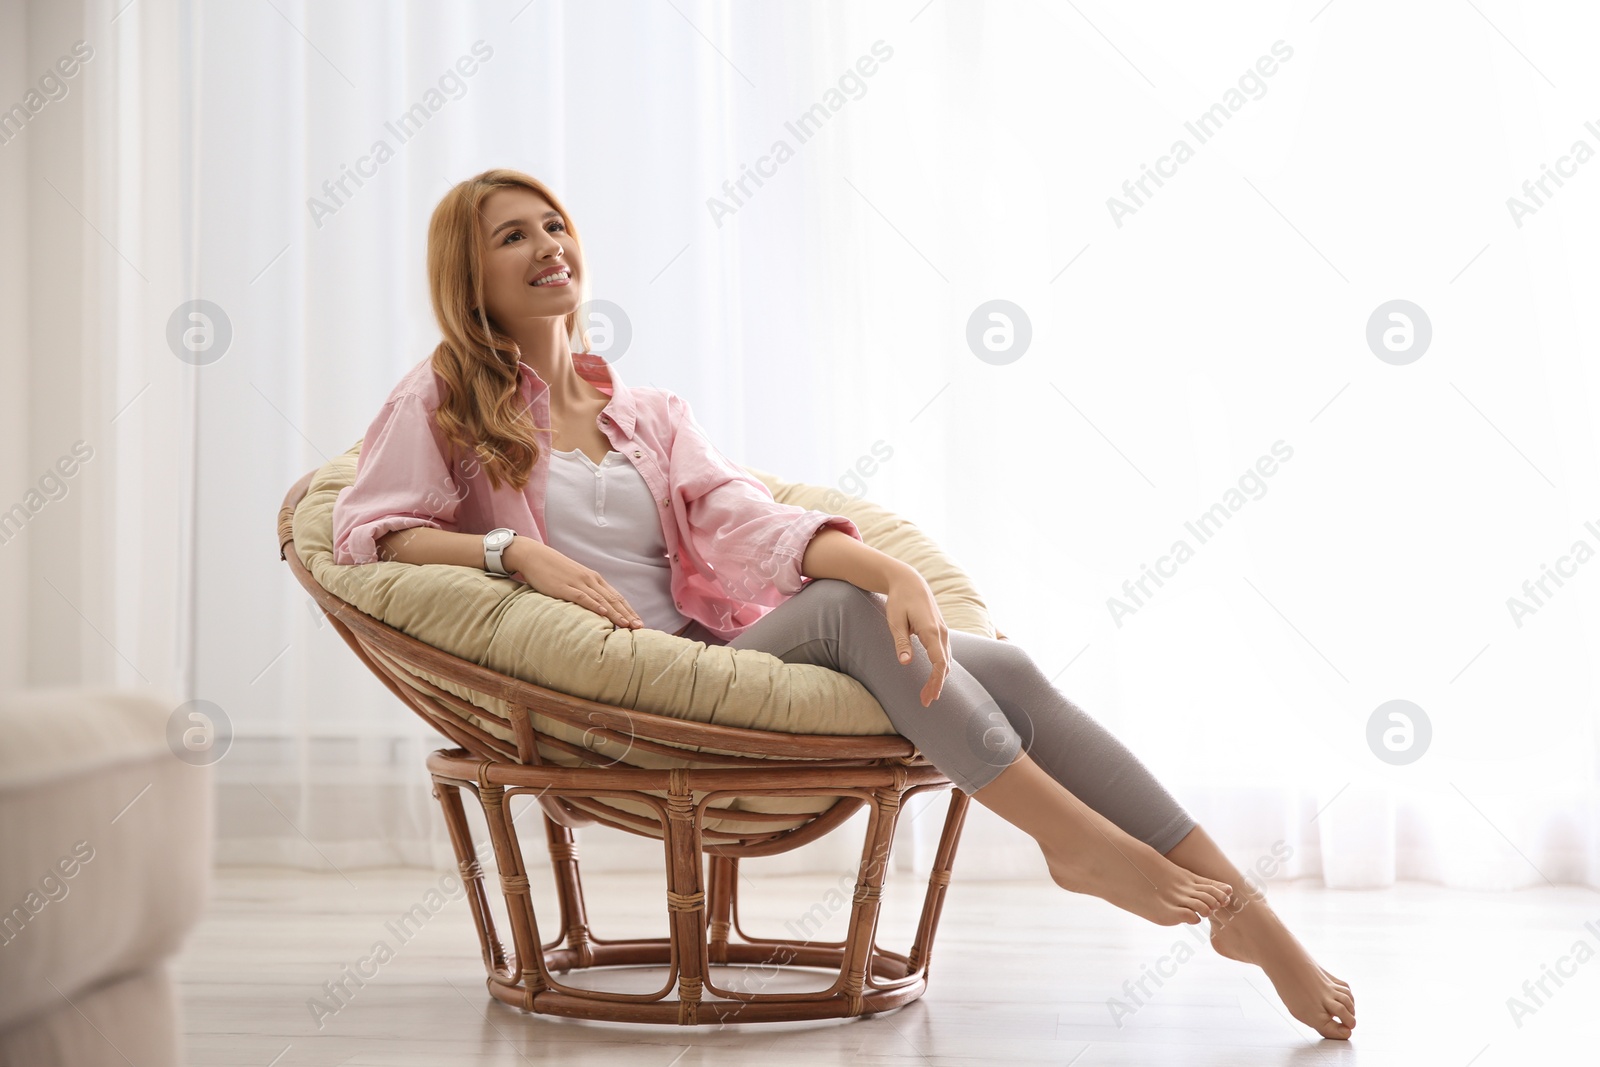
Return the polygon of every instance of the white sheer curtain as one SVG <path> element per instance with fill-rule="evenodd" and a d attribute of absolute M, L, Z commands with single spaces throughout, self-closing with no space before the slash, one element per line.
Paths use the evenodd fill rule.
<path fill-rule="evenodd" d="M 1003 631 L 1032 652 L 1063 691 L 1121 735 L 1243 866 L 1287 855 L 1278 873 L 1361 887 L 1414 878 L 1473 888 L 1600 882 L 1600 793 L 1594 660 L 1600 540 L 1592 328 L 1577 295 L 1595 292 L 1596 175 L 1558 162 L 1579 138 L 1598 145 L 1579 91 L 1594 14 L 1499 8 L 1405 26 L 1421 14 L 1313 4 L 1269 12 L 923 0 L 868 4 L 561 3 L 173 4 L 89 4 L 84 20 L 108 25 L 106 63 L 144 95 L 96 95 L 84 167 L 149 246 L 185 264 L 151 287 L 141 335 L 103 336 L 85 364 L 118 376 L 118 402 L 134 393 L 134 363 L 179 299 L 206 298 L 224 309 L 234 333 L 226 357 L 200 368 L 161 363 L 167 419 L 144 424 L 150 455 L 193 439 L 193 545 L 172 580 L 197 590 L 175 624 L 184 694 L 222 706 L 236 735 L 219 768 L 222 860 L 348 867 L 450 861 L 421 758 L 437 742 L 318 622 L 277 556 L 271 522 L 287 485 L 358 438 L 395 380 L 435 343 L 423 263 L 427 215 L 450 183 L 493 165 L 517 166 L 554 184 L 578 219 L 597 295 L 625 308 L 634 336 L 617 366 L 629 381 L 681 391 L 725 450 L 751 464 L 868 496 L 917 522 L 970 570 Z M 1022 835 L 975 807 L 957 861 L 963 878 L 1043 872 Z M 1427 350 L 1403 366 L 1374 354 L 1368 320 L 1394 299 L 1420 306 L 1432 326 Z M 1431 732 L 1405 764 L 1382 744 L 1392 699 L 1422 708 Z M 587 865 L 659 864 L 653 843 L 580 832 Z M 1548 164 L 1569 173 L 1518 226 L 1505 203 Z M 943 803 L 909 823 L 900 862 L 924 862 Z M 107 607 L 136 639 L 136 592 L 117 586 Z M 794 863 L 849 863 L 852 847 L 840 840 Z M 389 125 L 420 102 L 427 118 L 403 143 Z M 179 536 L 186 513 L 164 527 L 124 494 L 121 512 Z M 108 272 L 114 251 L 90 234 L 83 255 Z M 1010 328 L 1010 351 L 985 349 L 982 332 Z M 182 465 L 162 484 L 178 495 L 192 476 Z M 453 77 L 479 41 L 493 54 Z M 1518 625 L 1507 598 L 1537 606 Z M 123 277 L 124 308 L 145 289 Z"/>
<path fill-rule="evenodd" d="M 1060 688 L 1122 736 L 1244 867 L 1287 853 L 1282 872 L 1357 887 L 1415 878 L 1477 889 L 1600 881 L 1595 664 L 1599 585 L 1582 562 L 1600 548 L 1593 326 L 1576 294 L 1594 292 L 1598 196 L 1574 163 L 1600 143 L 1579 86 L 1588 67 L 1575 41 L 1593 38 L 1593 11 L 1508 5 L 1440 20 L 1400 10 L 1381 34 L 1358 9 L 1312 4 L 1246 15 L 1166 4 L 1134 14 L 1108 5 L 934 5 L 853 9 L 832 38 L 836 67 L 883 36 L 896 55 L 808 158 L 822 195 L 819 251 L 845 264 L 818 298 L 859 377 L 840 397 L 839 424 L 874 426 L 896 449 L 872 495 L 916 518 L 973 571 L 1000 625 L 1038 659 Z M 1031 321 L 1032 343 L 1016 361 L 992 366 L 963 343 L 974 309 L 997 298 L 1017 304 Z M 1431 321 L 1431 345 L 1405 366 L 1380 359 L 1368 342 L 1369 318 L 1397 298 L 1416 303 Z M 1003 871 L 1017 841 L 1002 830 L 963 842 L 964 868 Z M 1506 201 L 1546 163 L 1567 176 L 1518 227 Z M 1392 699 L 1420 707 L 1409 764 L 1384 745 Z M 1400 43 L 1421 33 L 1436 43 L 1422 60 Z M 1528 598 L 1547 565 L 1565 574 Z M 1517 621 L 1511 596 L 1543 607 Z"/>

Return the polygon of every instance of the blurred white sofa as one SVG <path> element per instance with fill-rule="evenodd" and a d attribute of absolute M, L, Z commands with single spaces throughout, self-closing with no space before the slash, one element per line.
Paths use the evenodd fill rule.
<path fill-rule="evenodd" d="M 183 1062 L 178 1002 L 166 964 L 198 917 L 209 894 L 213 808 L 211 767 L 180 759 L 168 742 L 169 722 L 176 704 L 126 690 L 61 687 L 0 693 L 0 1067 L 174 1065 Z"/>

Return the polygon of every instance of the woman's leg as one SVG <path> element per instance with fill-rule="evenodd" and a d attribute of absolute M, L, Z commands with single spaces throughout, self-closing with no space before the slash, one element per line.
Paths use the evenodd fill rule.
<path fill-rule="evenodd" d="M 815 580 L 731 641 L 730 647 L 760 649 L 789 662 L 815 663 L 852 675 L 871 692 L 900 733 L 964 791 L 1031 835 L 1039 844 L 1055 880 L 1065 888 L 1094 895 L 1163 925 L 1198 922 L 1228 900 L 1228 886 L 1178 867 L 1081 800 L 1022 753 L 1023 741 L 996 700 L 957 659 L 938 698 L 925 708 L 918 697 L 931 665 L 916 642 L 911 664 L 898 663 L 882 598 L 839 579 Z M 1129 794 L 1140 793 L 1140 782 L 1119 765 L 1115 750 L 1102 751 L 1103 766 L 1086 768 L 1088 776 L 1109 775 Z M 1147 791 L 1124 807 L 1153 813 L 1159 828 L 1172 826 L 1176 805 Z"/>
<path fill-rule="evenodd" d="M 1148 770 L 1105 728 L 1052 686 L 1026 651 L 1011 642 L 955 631 L 951 632 L 951 654 L 991 693 L 1037 764 L 1084 802 L 1104 814 L 1129 834 L 1155 847 L 1177 866 L 1233 887 L 1232 900 L 1210 915 L 1212 943 L 1223 955 L 1262 967 L 1292 1015 L 1327 1038 L 1347 1039 L 1355 1023 L 1354 1000 L 1347 984 L 1319 967 L 1272 909 L 1261 890 L 1229 861 L 1209 835 L 1179 808 Z"/>
<path fill-rule="evenodd" d="M 1211 917 L 1213 943 L 1222 954 L 1261 966 L 1295 1017 L 1327 1038 L 1347 1038 L 1356 1021 L 1349 987 L 1316 965 L 1272 911 L 1261 893 L 1118 739 L 1052 686 L 1025 651 L 1013 643 L 952 631 L 953 662 L 941 696 L 924 709 L 919 694 L 932 666 L 919 640 L 912 642 L 913 661 L 903 666 L 895 657 L 882 597 L 841 581 L 815 580 L 729 644 L 764 649 L 789 662 L 813 662 L 852 674 L 871 692 L 900 731 L 968 794 L 1036 839 L 1057 883 L 1073 891 L 1091 893 L 1158 923 L 1197 921 L 1195 913 Z M 1213 908 L 1211 901 L 1231 886 L 1232 896 Z"/>
<path fill-rule="evenodd" d="M 950 636 L 952 656 L 985 687 L 1013 730 L 1021 737 L 1023 749 L 1049 775 L 1128 834 L 1165 855 L 1198 824 L 1133 753 L 1105 727 L 1054 687 L 1023 648 L 1011 642 L 953 630 Z"/>

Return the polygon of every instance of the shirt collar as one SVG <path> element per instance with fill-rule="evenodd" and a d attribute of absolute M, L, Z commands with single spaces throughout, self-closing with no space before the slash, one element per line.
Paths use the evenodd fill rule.
<path fill-rule="evenodd" d="M 597 354 L 585 352 L 573 352 L 571 356 L 574 368 L 580 376 L 611 397 L 603 412 L 629 437 L 633 435 L 636 418 L 636 405 L 632 392 L 625 384 L 613 365 Z M 528 363 L 518 361 L 524 382 L 531 392 L 547 386 Z"/>

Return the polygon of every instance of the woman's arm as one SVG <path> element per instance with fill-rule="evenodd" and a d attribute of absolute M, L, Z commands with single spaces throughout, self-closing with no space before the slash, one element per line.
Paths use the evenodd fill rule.
<path fill-rule="evenodd" d="M 863 589 L 887 594 L 895 580 L 915 576 L 920 580 L 920 574 L 910 565 L 834 528 L 819 529 L 806 548 L 801 563 L 801 573 L 808 578 L 833 578 L 845 580 Z"/>
<path fill-rule="evenodd" d="M 377 545 L 390 533 L 427 526 L 435 531 L 454 531 L 457 509 L 464 492 L 458 485 L 435 437 L 430 412 L 420 397 L 412 393 L 398 393 L 385 402 L 363 437 L 354 483 L 338 492 L 332 513 L 334 562 L 341 565 L 365 564 L 381 560 Z"/>
<path fill-rule="evenodd" d="M 376 539 L 379 558 L 384 561 L 395 561 L 413 564 L 444 564 L 485 570 L 483 535 L 479 534 L 451 532 L 425 526 L 419 526 L 390 532 Z"/>
<path fill-rule="evenodd" d="M 619 627 L 642 628 L 644 623 L 624 597 L 601 574 L 531 537 L 518 534 L 502 554 L 502 564 L 538 593 L 576 603 L 606 617 Z M 485 570 L 483 535 L 451 532 L 425 527 L 416 527 L 389 533 L 377 540 L 380 559 L 416 564 L 444 564 Z"/>
<path fill-rule="evenodd" d="M 688 567 L 716 582 L 726 596 L 774 607 L 803 588 L 802 555 L 825 527 L 859 542 L 860 531 L 849 517 L 777 502 L 767 485 L 716 448 L 695 419 L 687 401 L 663 389 L 668 401 L 672 428 L 669 467 L 673 505 L 683 519 L 682 556 Z"/>
<path fill-rule="evenodd" d="M 802 573 L 809 578 L 833 578 L 845 580 L 862 589 L 887 594 L 886 617 L 901 664 L 911 663 L 911 634 L 918 636 L 930 658 L 930 673 L 920 695 L 924 707 L 938 698 L 953 661 L 947 627 L 930 588 L 917 569 L 836 529 L 820 529 L 805 549 L 801 564 Z"/>

